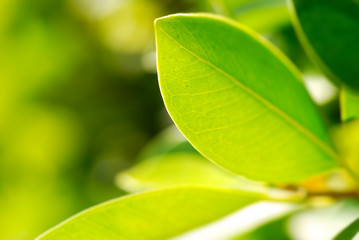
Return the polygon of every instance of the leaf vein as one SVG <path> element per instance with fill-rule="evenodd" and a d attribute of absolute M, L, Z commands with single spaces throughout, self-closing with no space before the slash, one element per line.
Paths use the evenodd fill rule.
<path fill-rule="evenodd" d="M 236 78 L 221 69 L 210 62 L 202 58 L 184 46 L 167 33 L 163 28 L 159 28 L 165 35 L 177 45 L 191 55 L 198 59 L 202 62 L 211 67 L 216 71 L 220 73 L 239 87 L 245 91 L 264 105 L 280 116 L 284 120 L 293 126 L 298 131 L 308 138 L 319 147 L 327 154 L 335 159 L 339 159 L 338 158 L 337 154 L 326 144 L 309 130 L 303 126 L 291 117 L 285 113 L 280 109 L 274 105 L 269 101 L 255 92 L 253 90 L 239 82 Z"/>

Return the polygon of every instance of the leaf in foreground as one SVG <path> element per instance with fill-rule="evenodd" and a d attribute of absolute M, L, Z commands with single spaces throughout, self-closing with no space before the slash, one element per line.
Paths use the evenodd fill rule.
<path fill-rule="evenodd" d="M 168 111 L 179 129 L 198 151 L 211 160 L 234 173 L 254 179 L 275 182 L 288 182 L 297 181 L 336 167 L 336 155 L 333 151 L 325 128 L 313 103 L 299 78 L 299 74 L 292 64 L 277 50 L 254 33 L 242 26 L 219 17 L 203 14 L 181 14 L 158 19 L 155 24 L 160 88 Z"/>
<path fill-rule="evenodd" d="M 359 59 L 359 5 L 358 1 L 348 0 L 291 0 L 289 1 L 291 7 L 294 25 L 302 44 L 310 57 L 331 79 L 337 82 L 341 81 L 352 88 L 359 89 L 359 69 L 358 65 Z"/>
<path fill-rule="evenodd" d="M 109 239 L 124 239 L 128 240 L 133 239 L 167 239 L 218 219 L 238 209 L 246 206 L 260 199 L 258 195 L 251 194 L 231 189 L 200 187 L 193 186 L 189 187 L 182 187 L 172 188 L 131 195 L 103 203 L 82 212 L 41 235 L 37 240 L 54 239 L 75 239 L 82 240 L 100 239 L 104 240 Z"/>

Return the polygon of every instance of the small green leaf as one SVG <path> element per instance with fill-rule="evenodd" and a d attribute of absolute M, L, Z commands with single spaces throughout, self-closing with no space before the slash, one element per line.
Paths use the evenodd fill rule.
<path fill-rule="evenodd" d="M 215 13 L 226 16 L 236 20 L 241 23 L 246 25 L 259 32 L 267 34 L 271 34 L 276 31 L 285 26 L 290 26 L 290 19 L 288 10 L 286 6 L 285 0 L 211 0 L 210 2 Z"/>
<path fill-rule="evenodd" d="M 279 29 L 290 25 L 290 19 L 289 12 L 286 6 L 285 0 L 251 0 L 244 3 L 234 9 L 234 18 L 239 22 L 248 26 L 258 32 L 269 34 L 279 30 Z"/>
<path fill-rule="evenodd" d="M 341 116 L 341 120 L 344 121 L 357 118 L 359 117 L 359 93 L 354 92 L 347 88 L 343 88 L 340 94 L 340 100 Z"/>
<path fill-rule="evenodd" d="M 271 239 L 284 240 L 288 240 L 292 239 L 289 233 L 286 225 L 289 217 L 288 215 L 283 216 L 268 222 L 244 234 L 241 234 L 238 236 L 231 238 L 231 240 L 266 240 L 270 237 Z"/>
<path fill-rule="evenodd" d="M 340 81 L 352 88 L 359 89 L 359 69 L 358 65 L 359 61 L 359 2 L 355 0 L 289 0 L 290 6 L 292 11 L 293 21 L 299 37 L 305 49 L 314 62 L 333 80 L 338 83 Z"/>
<path fill-rule="evenodd" d="M 336 154 L 332 149 L 326 130 L 313 103 L 300 80 L 299 74 L 292 64 L 277 50 L 254 33 L 242 26 L 222 18 L 204 14 L 181 14 L 158 19 L 155 24 L 156 35 L 159 79 L 161 90 L 167 109 L 177 126 L 196 149 L 209 159 L 234 173 L 254 179 L 275 182 L 287 182 L 298 181 L 336 167 Z"/>
<path fill-rule="evenodd" d="M 359 231 L 359 218 L 358 218 L 350 224 L 333 239 L 336 240 L 344 240 L 353 239 L 353 238 Z"/>
<path fill-rule="evenodd" d="M 185 187 L 170 188 L 132 195 L 109 201 L 84 211 L 78 214 L 46 232 L 37 238 L 39 240 L 52 239 L 70 239 L 85 240 L 98 239 L 105 240 L 122 239 L 126 240 L 151 239 L 167 239 L 218 219 L 238 209 L 246 206 L 260 199 L 261 196 L 230 189 L 189 186 Z"/>

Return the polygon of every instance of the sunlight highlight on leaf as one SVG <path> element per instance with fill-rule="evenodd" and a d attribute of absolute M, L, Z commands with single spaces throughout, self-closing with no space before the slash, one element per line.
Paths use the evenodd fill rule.
<path fill-rule="evenodd" d="M 336 165 L 336 154 L 332 148 L 328 135 L 315 106 L 307 93 L 296 69 L 281 53 L 254 33 L 243 26 L 216 16 L 203 14 L 178 14 L 156 20 L 156 31 L 159 79 L 162 94 L 167 109 L 177 126 L 196 149 L 209 159 L 232 172 L 253 179 L 274 182 L 294 182 L 333 169 Z"/>

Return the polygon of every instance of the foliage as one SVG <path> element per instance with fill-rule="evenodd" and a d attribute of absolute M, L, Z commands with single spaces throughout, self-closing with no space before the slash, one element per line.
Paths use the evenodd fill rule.
<path fill-rule="evenodd" d="M 299 78 L 299 74 L 287 60 L 250 31 L 225 20 L 207 15 L 176 15 L 156 20 L 159 79 L 162 94 L 169 113 L 180 130 L 196 149 L 209 159 L 232 172 L 252 179 L 273 182 L 289 182 L 298 181 L 317 173 L 329 170 L 335 166 L 335 153 L 331 147 L 327 133 L 316 109 Z"/>
<path fill-rule="evenodd" d="M 90 205 L 119 196 L 81 212 L 40 235 L 37 239 L 190 239 L 191 233 L 204 234 L 200 239 L 215 239 L 216 234 L 205 235 L 206 231 L 225 231 L 225 239 L 303 239 L 353 238 L 358 231 L 359 201 L 359 107 L 359 67 L 359 5 L 357 1 L 315 0 L 290 0 L 287 4 L 281 0 L 185 0 L 181 1 L 159 0 L 106 1 L 98 5 L 89 1 L 39 1 L 34 7 L 22 0 L 12 1 L 0 2 L 0 34 L 4 36 L 0 72 L 7 92 L 0 95 L 0 121 L 1 144 L 1 185 L 2 239 L 29 239 L 57 222 Z M 169 128 L 156 137 L 138 153 L 148 139 L 170 123 L 162 112 L 154 74 L 154 34 L 156 41 L 157 69 L 160 88 L 165 107 L 179 131 Z M 275 215 L 260 208 L 267 200 L 270 208 L 281 206 Z M 162 17 L 173 12 L 211 12 L 209 13 L 176 14 Z M 17 14 L 3 12 L 4 8 L 17 10 Z M 34 67 L 28 62 L 33 62 L 42 67 Z M 157 17 L 153 30 L 152 20 Z"/>

